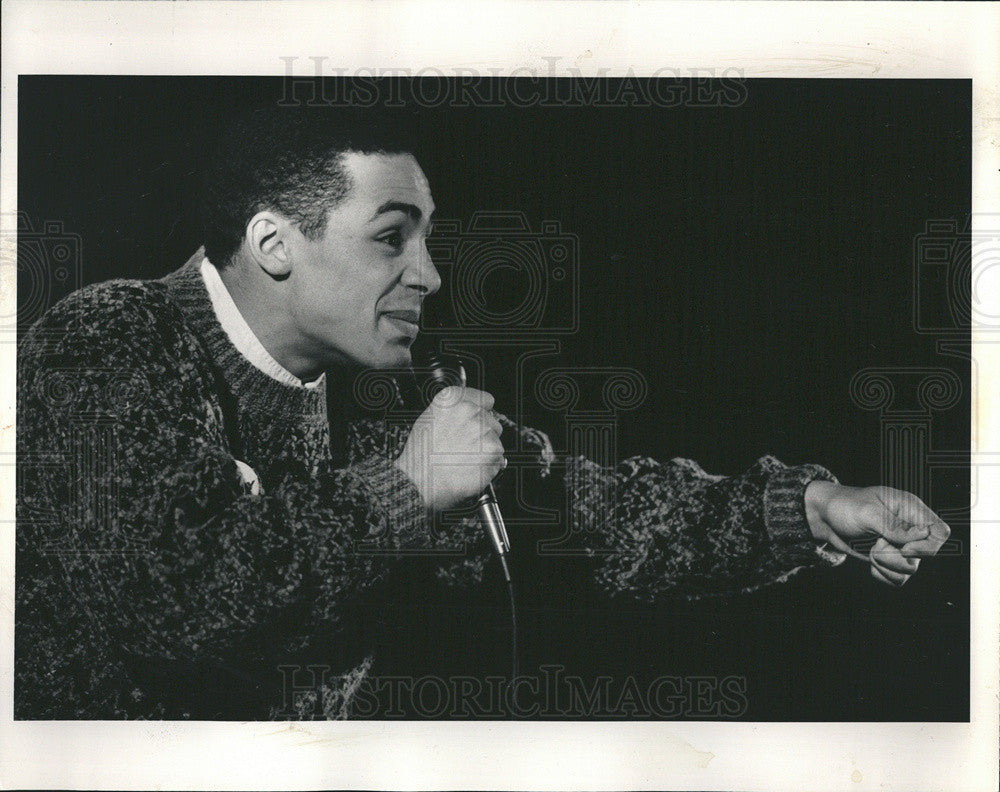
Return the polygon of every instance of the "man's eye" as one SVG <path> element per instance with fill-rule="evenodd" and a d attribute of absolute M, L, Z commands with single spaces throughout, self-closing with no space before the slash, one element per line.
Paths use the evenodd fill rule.
<path fill-rule="evenodd" d="M 377 237 L 377 241 L 388 245 L 394 249 L 400 249 L 403 244 L 403 238 L 402 233 L 398 230 L 393 230 Z"/>

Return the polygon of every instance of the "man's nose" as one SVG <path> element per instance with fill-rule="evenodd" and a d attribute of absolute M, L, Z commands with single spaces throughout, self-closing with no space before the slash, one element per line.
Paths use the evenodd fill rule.
<path fill-rule="evenodd" d="M 403 283 L 408 286 L 419 290 L 426 296 L 432 295 L 440 289 L 441 283 L 441 278 L 424 244 L 422 244 L 418 253 L 408 265 L 403 274 Z"/>

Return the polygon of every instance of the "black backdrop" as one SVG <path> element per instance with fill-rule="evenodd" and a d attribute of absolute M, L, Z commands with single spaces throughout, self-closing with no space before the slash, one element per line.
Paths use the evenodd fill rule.
<path fill-rule="evenodd" d="M 536 231 L 550 219 L 579 241 L 579 331 L 558 337 L 562 352 L 550 365 L 631 367 L 643 373 L 650 391 L 641 409 L 619 415 L 617 454 L 696 458 L 709 472 L 738 473 L 768 452 L 791 464 L 809 461 L 826 465 L 846 484 L 880 482 L 880 417 L 853 404 L 848 385 L 858 370 L 878 365 L 947 367 L 968 384 L 968 362 L 935 351 L 940 335 L 914 332 L 914 242 L 929 220 L 965 220 L 971 208 L 971 85 L 966 81 L 752 80 L 739 87 L 736 106 L 708 106 L 691 100 L 672 107 L 586 102 L 581 106 L 409 107 L 422 164 L 431 181 L 439 216 L 468 222 L 474 211 L 520 211 Z M 528 673 L 541 662 L 561 663 L 582 673 L 733 675 L 746 678 L 747 720 L 968 720 L 968 470 L 934 478 L 930 506 L 953 515 L 953 552 L 930 562 L 900 591 L 873 583 L 864 565 L 850 559 L 839 569 L 808 572 L 759 594 L 650 612 L 619 605 L 582 613 L 547 605 L 542 585 L 524 614 Z M 23 270 L 19 284 L 20 326 L 70 287 L 117 277 L 157 277 L 182 264 L 200 242 L 195 206 L 199 170 L 223 119 L 249 95 L 282 91 L 281 83 L 241 78 L 22 77 L 19 84 L 18 205 L 34 234 L 53 221 L 80 240 L 80 269 L 38 298 Z M 414 622 L 400 644 L 414 649 L 453 637 L 447 652 L 504 653 L 502 605 L 468 633 L 464 616 L 446 612 Z M 969 392 L 955 408 L 933 414 L 933 447 L 958 453 L 969 448 Z M 527 416 L 561 442 L 562 417 L 526 399 Z M 516 401 L 514 377 L 485 377 L 501 408 Z M 496 370 L 511 371 L 511 360 L 496 360 Z"/>

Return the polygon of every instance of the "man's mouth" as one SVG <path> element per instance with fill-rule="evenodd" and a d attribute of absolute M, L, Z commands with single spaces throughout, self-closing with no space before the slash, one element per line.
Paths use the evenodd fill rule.
<path fill-rule="evenodd" d="M 384 312 L 380 315 L 385 319 L 401 334 L 411 338 L 415 338 L 419 331 L 419 312 L 414 310 L 394 310 Z"/>

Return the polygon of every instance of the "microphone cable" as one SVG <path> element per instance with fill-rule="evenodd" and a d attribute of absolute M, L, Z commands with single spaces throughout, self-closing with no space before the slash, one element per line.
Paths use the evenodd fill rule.
<path fill-rule="evenodd" d="M 516 598 L 514 585 L 507 558 L 510 547 L 502 517 L 496 503 L 495 494 L 491 484 L 479 501 L 481 518 L 483 527 L 492 538 L 507 588 L 510 607 L 511 663 L 511 683 L 518 677 L 518 632 Z M 430 401 L 431 391 L 452 385 L 462 387 L 466 386 L 466 373 L 461 359 L 455 356 L 430 353 L 425 356 L 425 363 L 429 377 L 422 390 L 425 404 Z"/>
<path fill-rule="evenodd" d="M 515 590 L 506 555 L 498 555 L 506 583 L 510 608 L 510 633 L 511 655 L 511 684 L 518 678 L 518 628 Z"/>

